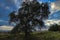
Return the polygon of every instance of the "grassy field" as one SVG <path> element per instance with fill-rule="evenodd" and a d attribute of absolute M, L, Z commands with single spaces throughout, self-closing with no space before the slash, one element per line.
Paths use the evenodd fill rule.
<path fill-rule="evenodd" d="M 60 40 L 60 33 L 58 32 L 35 32 L 31 34 L 30 40 Z M 6 34 L 2 33 L 4 34 L 0 34 L 0 40 L 24 40 L 24 34 L 15 34 L 17 35 Z"/>

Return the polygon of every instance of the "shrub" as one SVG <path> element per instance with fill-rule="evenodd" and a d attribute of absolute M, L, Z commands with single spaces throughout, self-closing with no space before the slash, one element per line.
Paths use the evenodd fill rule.
<path fill-rule="evenodd" d="M 51 28 L 47 29 L 50 31 L 60 31 L 60 25 L 56 24 L 55 24 L 49 27 Z"/>

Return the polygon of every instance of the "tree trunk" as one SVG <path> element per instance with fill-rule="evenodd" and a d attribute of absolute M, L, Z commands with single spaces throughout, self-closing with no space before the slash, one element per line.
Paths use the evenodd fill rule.
<path fill-rule="evenodd" d="M 31 33 L 30 35 L 30 31 L 26 26 L 25 33 L 25 40 L 29 40 Z"/>

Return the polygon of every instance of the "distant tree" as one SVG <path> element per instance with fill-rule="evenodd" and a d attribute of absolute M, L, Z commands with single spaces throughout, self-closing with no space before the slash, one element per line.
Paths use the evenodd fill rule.
<path fill-rule="evenodd" d="M 50 25 L 49 31 L 60 31 L 60 25 L 56 24 L 55 24 L 51 26 Z"/>
<path fill-rule="evenodd" d="M 35 28 L 36 25 L 39 25 L 40 29 L 44 26 L 43 18 L 44 19 L 48 18 L 49 13 L 50 14 L 49 10 L 49 6 L 48 3 L 44 3 L 40 4 L 37 0 L 35 0 L 28 2 L 24 2 L 23 1 L 22 6 L 20 9 L 19 7 L 18 14 L 19 15 L 15 15 L 13 11 L 10 15 L 10 22 L 15 22 L 16 24 L 16 25 L 11 32 L 13 34 L 18 33 L 22 31 L 26 34 L 25 35 L 26 38 L 29 37 L 31 32 L 32 32 L 33 28 Z M 17 20 L 16 21 L 16 19 L 17 19 Z M 19 23 L 16 23 L 17 22 Z"/>

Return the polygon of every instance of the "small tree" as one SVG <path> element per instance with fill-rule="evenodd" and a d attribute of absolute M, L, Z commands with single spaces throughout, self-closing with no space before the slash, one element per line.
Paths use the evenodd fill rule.
<path fill-rule="evenodd" d="M 22 6 L 23 7 L 19 8 L 18 13 L 18 15 L 15 15 L 13 11 L 10 15 L 10 22 L 14 22 L 16 23 L 16 27 L 14 27 L 12 31 L 10 32 L 14 34 L 17 33 L 18 33 L 22 31 L 26 34 L 25 35 L 26 38 L 30 36 L 30 34 L 33 29 L 33 27 L 34 29 L 36 25 L 39 25 L 40 29 L 42 29 L 40 28 L 44 26 L 43 18 L 44 19 L 48 18 L 49 13 L 50 15 L 48 3 L 44 3 L 40 4 L 37 0 L 35 0 L 28 2 L 24 2 L 23 1 Z M 18 23 L 15 22 L 17 22 L 18 20 Z"/>

